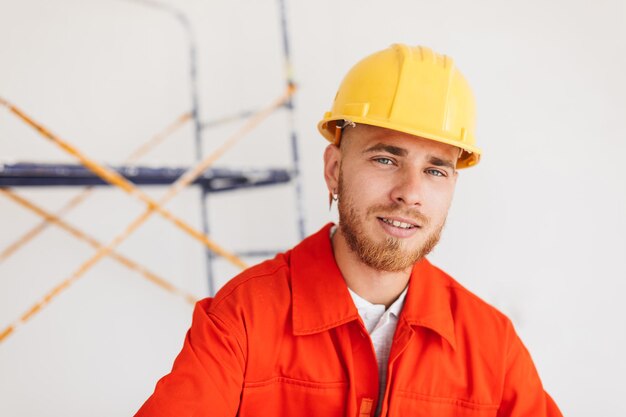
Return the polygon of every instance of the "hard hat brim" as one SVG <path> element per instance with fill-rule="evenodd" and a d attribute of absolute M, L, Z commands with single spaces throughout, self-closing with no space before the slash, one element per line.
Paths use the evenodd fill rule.
<path fill-rule="evenodd" d="M 457 162 L 457 169 L 467 168 L 476 165 L 480 160 L 482 151 L 478 148 L 472 145 L 461 142 L 457 139 L 448 138 L 441 136 L 432 134 L 432 133 L 404 127 L 399 127 L 393 123 L 365 118 L 351 116 L 349 117 L 334 117 L 322 120 L 317 124 L 318 130 L 330 143 L 335 143 L 335 134 L 336 122 L 340 120 L 348 120 L 355 123 L 375 126 L 405 133 L 418 137 L 439 142 L 460 148 L 464 151 Z"/>

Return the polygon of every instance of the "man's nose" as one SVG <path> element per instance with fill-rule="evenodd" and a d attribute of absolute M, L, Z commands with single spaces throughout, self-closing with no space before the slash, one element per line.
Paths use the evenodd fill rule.
<path fill-rule="evenodd" d="M 423 197 L 423 183 L 424 179 L 420 170 L 412 167 L 407 167 L 398 173 L 398 177 L 391 193 L 391 197 L 396 203 L 411 207 L 421 205 Z"/>

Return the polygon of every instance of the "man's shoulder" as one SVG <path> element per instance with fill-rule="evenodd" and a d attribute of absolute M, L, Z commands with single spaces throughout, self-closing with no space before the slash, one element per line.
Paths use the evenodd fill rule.
<path fill-rule="evenodd" d="M 275 258 L 264 261 L 248 268 L 227 282 L 217 293 L 211 304 L 211 308 L 216 308 L 222 304 L 235 304 L 240 305 L 260 300 L 265 301 L 268 299 L 283 299 L 287 294 L 289 290 L 289 264 L 291 251 L 278 254 Z"/>
<path fill-rule="evenodd" d="M 332 224 L 329 223 L 317 232 L 309 236 L 286 252 L 277 254 L 275 258 L 260 263 L 247 269 L 226 283 L 215 296 L 211 306 L 218 306 L 223 303 L 246 303 L 258 306 L 260 301 L 270 303 L 284 303 L 291 300 L 292 276 L 297 277 L 302 281 L 314 274 L 311 267 L 322 265 L 320 275 L 326 275 L 334 263 L 329 237 Z"/>
<path fill-rule="evenodd" d="M 511 331 L 512 323 L 508 316 L 491 304 L 461 284 L 449 274 L 440 268 L 433 265 L 433 267 L 440 276 L 448 290 L 450 298 L 450 307 L 452 315 L 456 324 L 464 326 L 491 326 L 493 330 L 507 331 Z"/>

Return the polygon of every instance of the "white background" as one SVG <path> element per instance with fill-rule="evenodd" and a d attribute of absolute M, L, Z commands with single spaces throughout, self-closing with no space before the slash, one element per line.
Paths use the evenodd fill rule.
<path fill-rule="evenodd" d="M 295 98 L 295 125 L 300 146 L 306 232 L 311 234 L 336 215 L 328 212 L 321 157 L 325 143 L 314 126 L 329 106 L 343 74 L 359 59 L 394 42 L 426 45 L 453 57 L 474 88 L 479 114 L 477 139 L 485 154 L 479 166 L 462 172 L 444 238 L 430 258 L 466 286 L 510 316 L 534 358 L 545 385 L 567 416 L 625 416 L 626 307 L 622 297 L 626 290 L 626 176 L 621 165 L 626 153 L 626 4 L 623 0 L 431 1 L 318 0 L 314 2 L 287 1 L 294 78 L 300 87 Z M 120 165 L 126 155 L 190 108 L 186 33 L 172 15 L 137 2 L 118 0 L 0 0 L 0 94 L 97 161 Z M 157 379 L 169 370 L 190 322 L 192 306 L 109 259 L 102 261 L 0 345 L 0 416 L 130 416 L 151 393 Z M 285 71 L 277 2 L 269 0 L 169 1 L 189 18 L 198 41 L 200 112 L 206 121 L 266 105 L 283 92 Z M 210 196 L 209 200 L 212 237 L 229 250 L 286 249 L 299 241 L 293 186 L 286 185 Z M 0 265 L 0 330 L 5 328 L 92 255 L 93 250 L 56 227 L 52 227 Z M 202 246 L 156 215 L 120 247 L 120 251 L 198 297 L 208 295 Z M 288 113 L 281 109 L 216 163 L 220 167 L 290 167 Z M 65 217 L 71 223 L 107 243 L 143 210 L 141 204 L 121 191 L 102 187 L 90 200 Z M 71 158 L 4 109 L 0 109 L 0 161 L 75 162 Z M 152 166 L 189 166 L 194 163 L 193 131 L 189 123 L 140 162 Z M 39 221 L 37 216 L 0 197 L 0 251 Z M 80 190 L 65 188 L 20 188 L 15 191 L 49 210 L 56 210 Z M 189 188 L 166 207 L 200 229 L 199 191 Z M 207 155 L 242 124 L 232 123 L 202 132 Z M 214 266 L 218 286 L 238 271 L 220 259 Z M 166 191 L 160 186 L 144 189 L 156 199 Z"/>

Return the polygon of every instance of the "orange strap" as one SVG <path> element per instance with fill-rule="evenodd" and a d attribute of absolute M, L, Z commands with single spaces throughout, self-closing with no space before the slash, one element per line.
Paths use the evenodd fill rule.
<path fill-rule="evenodd" d="M 335 133 L 334 140 L 333 144 L 337 146 L 340 144 L 342 136 L 342 128 L 337 125 L 335 127 Z"/>

